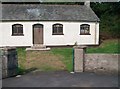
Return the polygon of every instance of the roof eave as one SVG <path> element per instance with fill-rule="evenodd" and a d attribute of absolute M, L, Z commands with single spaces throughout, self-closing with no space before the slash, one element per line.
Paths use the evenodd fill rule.
<path fill-rule="evenodd" d="M 89 20 L 11 20 L 7 19 L 5 20 L 0 20 L 3 22 L 13 22 L 17 21 L 15 22 L 22 21 L 59 21 L 72 22 L 100 22 L 100 20 L 93 20 L 95 21 Z"/>

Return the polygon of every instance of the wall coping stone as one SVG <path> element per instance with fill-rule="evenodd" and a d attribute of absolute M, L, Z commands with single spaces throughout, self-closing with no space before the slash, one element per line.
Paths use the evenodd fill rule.
<path fill-rule="evenodd" d="M 77 45 L 79 46 L 75 46 L 72 48 L 77 49 L 83 49 L 87 48 L 87 46 Z"/>
<path fill-rule="evenodd" d="M 16 47 L 11 47 L 7 46 L 5 47 L 1 47 L 0 50 L 4 50 L 4 51 L 16 49 Z"/>
<path fill-rule="evenodd" d="M 113 53 L 109 53 L 111 54 L 105 53 L 85 53 L 85 55 L 114 55 L 118 56 L 116 55 L 120 56 L 120 54 L 119 54 L 115 53 L 117 54 Z"/>

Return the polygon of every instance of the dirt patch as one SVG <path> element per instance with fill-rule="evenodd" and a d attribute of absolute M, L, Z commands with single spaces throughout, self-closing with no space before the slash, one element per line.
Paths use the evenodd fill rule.
<path fill-rule="evenodd" d="M 65 66 L 61 60 L 63 59 L 63 57 L 59 55 L 55 55 L 53 54 L 49 51 L 27 51 L 26 56 L 26 61 L 25 66 L 26 64 L 26 69 L 35 68 L 36 68 L 41 71 L 46 71 L 49 70 L 47 71 L 52 70 L 65 70 L 66 69 Z"/>

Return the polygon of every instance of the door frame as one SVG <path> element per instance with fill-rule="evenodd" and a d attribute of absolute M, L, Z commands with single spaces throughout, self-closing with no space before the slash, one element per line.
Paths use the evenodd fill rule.
<path fill-rule="evenodd" d="M 42 24 L 36 23 L 38 24 L 33 24 L 32 27 L 32 37 L 33 35 L 32 39 L 33 41 L 32 42 L 34 46 L 34 29 L 35 25 L 41 25 L 42 27 L 43 32 L 42 30 L 43 38 L 42 36 L 43 41 L 42 44 L 44 44 L 44 25 Z M 41 45 L 41 44 L 40 43 L 40 45 Z"/>

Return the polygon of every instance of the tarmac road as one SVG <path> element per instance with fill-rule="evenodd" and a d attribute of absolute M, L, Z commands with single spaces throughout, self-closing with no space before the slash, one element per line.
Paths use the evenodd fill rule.
<path fill-rule="evenodd" d="M 106 75 L 90 73 L 76 73 L 72 74 L 66 71 L 58 71 L 56 72 L 33 72 L 23 75 L 20 77 L 14 77 L 5 79 L 4 78 L 2 83 L 3 87 L 118 87 L 118 76 L 110 75 Z"/>

